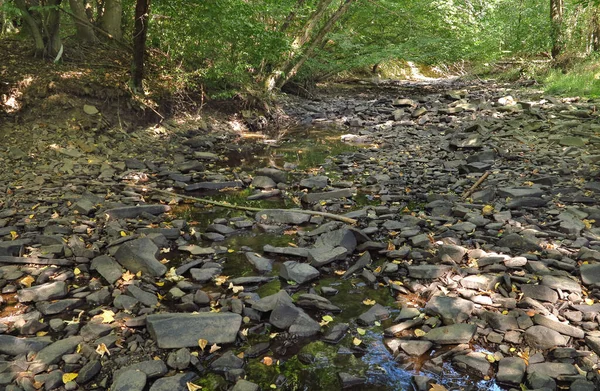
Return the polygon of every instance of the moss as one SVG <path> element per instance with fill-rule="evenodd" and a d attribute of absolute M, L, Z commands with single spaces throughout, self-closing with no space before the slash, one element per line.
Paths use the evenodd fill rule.
<path fill-rule="evenodd" d="M 203 389 L 217 391 L 223 390 L 227 390 L 228 385 L 224 378 L 220 376 L 213 373 L 209 373 L 202 376 L 198 380 L 194 382 L 196 385 L 200 385 Z"/>

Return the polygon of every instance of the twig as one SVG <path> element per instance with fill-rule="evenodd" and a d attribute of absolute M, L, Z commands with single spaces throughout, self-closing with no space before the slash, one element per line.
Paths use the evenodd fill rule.
<path fill-rule="evenodd" d="M 465 200 L 485 181 L 490 174 L 490 173 L 491 172 L 487 171 L 475 182 L 475 184 L 463 194 L 462 199 Z"/>
<path fill-rule="evenodd" d="M 204 204 L 209 205 L 226 208 L 245 211 L 258 212 L 265 210 L 265 208 L 260 208 L 234 205 L 226 202 L 220 202 L 209 199 L 183 195 L 165 190 L 147 187 L 145 186 L 137 185 L 122 183 L 124 184 L 107 184 L 100 182 L 92 181 L 91 183 L 96 185 L 107 186 L 119 185 L 132 187 L 147 191 L 151 191 L 179 198 L 190 200 Z M 292 212 L 311 215 L 320 216 L 354 225 L 357 223 L 357 220 L 350 218 L 330 213 L 299 209 L 281 209 Z"/>

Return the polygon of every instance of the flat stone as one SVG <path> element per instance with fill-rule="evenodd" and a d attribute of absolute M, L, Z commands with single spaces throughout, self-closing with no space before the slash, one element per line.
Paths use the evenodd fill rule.
<path fill-rule="evenodd" d="M 500 187 L 502 188 L 497 189 L 497 194 L 502 197 L 509 197 L 513 199 L 527 197 L 540 197 L 544 195 L 544 191 L 539 188 L 533 187 L 526 187 L 506 188 Z"/>
<path fill-rule="evenodd" d="M 589 285 L 596 284 L 600 283 L 600 263 L 591 263 L 587 264 L 581 264 L 580 269 L 581 278 L 584 284 Z"/>
<path fill-rule="evenodd" d="M 275 253 L 275 254 L 295 256 L 304 258 L 308 258 L 309 251 L 307 248 L 297 247 L 275 247 L 271 245 L 266 245 L 262 248 L 264 252 Z"/>
<path fill-rule="evenodd" d="M 143 214 L 147 214 L 158 215 L 167 212 L 171 210 L 170 206 L 166 205 L 140 205 L 136 206 L 131 206 L 109 209 L 104 212 L 110 219 L 131 219 L 136 218 Z"/>
<path fill-rule="evenodd" d="M 264 224 L 287 224 L 300 225 L 309 222 L 311 216 L 308 214 L 295 212 L 287 210 L 279 209 L 266 209 L 259 212 L 257 212 L 255 218 L 257 222 Z"/>
<path fill-rule="evenodd" d="M 2 334 L 0 337 L 0 353 L 13 356 L 16 356 L 30 352 L 37 352 L 41 350 L 52 343 L 51 339 L 47 337 L 41 337 L 23 338 Z"/>
<path fill-rule="evenodd" d="M 452 268 L 447 265 L 433 265 L 425 264 L 423 265 L 412 265 L 407 267 L 410 278 L 423 279 L 433 279 L 441 277 L 447 273 Z"/>
<path fill-rule="evenodd" d="M 452 361 L 455 367 L 457 367 L 468 373 L 480 378 L 487 376 L 489 371 L 490 371 L 491 365 L 487 359 L 485 354 L 480 352 L 472 352 L 465 355 L 457 355 L 452 358 Z"/>
<path fill-rule="evenodd" d="M 187 347 L 198 347 L 198 339 L 207 339 L 209 344 L 234 343 L 241 324 L 242 318 L 240 315 L 232 313 L 200 313 L 196 314 L 186 313 L 172 313 L 170 314 L 154 314 L 148 316 L 146 322 L 149 332 L 152 337 L 156 341 L 159 348 L 168 349 Z"/>
<path fill-rule="evenodd" d="M 563 146 L 582 147 L 586 145 L 587 144 L 587 140 L 579 137 L 569 136 L 564 136 L 559 139 L 559 144 Z"/>
<path fill-rule="evenodd" d="M 138 370 L 127 370 L 114 380 L 111 386 L 111 391 L 143 391 L 146 385 L 147 377 L 145 373 Z"/>
<path fill-rule="evenodd" d="M 127 376 L 130 371 L 139 371 L 144 373 L 149 379 L 163 376 L 167 373 L 168 369 L 164 361 L 160 359 L 156 360 L 150 360 L 144 361 L 129 365 L 125 367 L 118 369 L 113 373 L 113 378 L 115 382 L 117 380 L 123 375 Z"/>
<path fill-rule="evenodd" d="M 339 189 L 326 192 L 312 193 L 307 193 L 302 196 L 302 201 L 309 204 L 318 202 L 324 200 L 330 200 L 344 198 L 349 198 L 353 196 L 353 189 Z"/>
<path fill-rule="evenodd" d="M 97 271 L 109 284 L 113 284 L 122 277 L 122 270 L 121 265 L 108 255 L 101 255 L 101 256 L 94 258 L 91 263 L 91 269 Z"/>
<path fill-rule="evenodd" d="M 556 291 L 544 285 L 536 285 L 524 284 L 519 287 L 523 293 L 524 297 L 529 297 L 538 300 L 547 302 L 554 303 L 558 300 L 558 295 Z"/>
<path fill-rule="evenodd" d="M 185 372 L 187 373 L 174 374 L 176 375 L 161 378 L 155 381 L 150 388 L 149 391 L 188 391 L 187 383 L 192 381 L 198 377 L 195 373 L 191 372 Z"/>
<path fill-rule="evenodd" d="M 126 293 L 134 298 L 146 306 L 151 307 L 155 307 L 158 303 L 158 297 L 153 293 L 142 289 L 135 284 L 131 284 L 127 286 Z"/>
<path fill-rule="evenodd" d="M 317 269 L 310 265 L 305 263 L 301 263 L 294 261 L 286 261 L 281 265 L 279 276 L 287 281 L 291 280 L 298 284 L 302 284 L 312 280 L 318 277 L 320 273 Z"/>
<path fill-rule="evenodd" d="M 535 314 L 533 318 L 534 323 L 538 325 L 544 326 L 560 333 L 560 334 L 570 336 L 576 338 L 584 338 L 585 334 L 581 328 L 576 327 L 553 320 L 543 315 L 539 314 Z"/>
<path fill-rule="evenodd" d="M 566 291 L 581 294 L 581 288 L 580 284 L 576 281 L 568 277 L 555 276 L 547 275 L 543 275 L 541 284 L 553 289 L 559 289 L 563 291 Z"/>
<path fill-rule="evenodd" d="M 342 277 L 344 279 L 350 278 L 349 277 L 353 274 L 361 270 L 366 266 L 371 263 L 371 257 L 369 252 L 365 251 L 363 255 L 361 255 L 357 261 L 349 267 Z"/>
<path fill-rule="evenodd" d="M 471 324 L 460 323 L 452 325 L 435 328 L 426 334 L 423 338 L 437 344 L 456 344 L 469 343 L 475 334 L 477 327 Z"/>
<path fill-rule="evenodd" d="M 519 327 L 517 319 L 513 316 L 494 312 L 487 311 L 481 314 L 481 316 L 488 324 L 492 329 L 497 330 L 505 331 L 518 329 Z"/>
<path fill-rule="evenodd" d="M 449 325 L 457 323 L 463 323 L 469 318 L 474 308 L 474 303 L 471 301 L 456 297 L 440 296 L 433 296 L 427 303 L 425 307 L 425 312 L 430 315 L 439 315 L 442 321 L 445 325 Z"/>
<path fill-rule="evenodd" d="M 565 346 L 568 339 L 556 331 L 541 325 L 536 325 L 528 328 L 523 335 L 526 343 L 531 347 L 536 349 L 545 350 L 553 348 L 557 346 Z"/>
<path fill-rule="evenodd" d="M 201 182 L 190 184 L 185 187 L 185 191 L 210 190 L 220 190 L 228 188 L 242 188 L 244 185 L 242 181 L 225 181 L 223 182 Z"/>
<path fill-rule="evenodd" d="M 260 189 L 272 189 L 276 187 L 277 185 L 275 181 L 271 178 L 266 176 L 260 176 L 260 175 L 254 177 L 251 184 L 254 187 Z"/>
<path fill-rule="evenodd" d="M 272 269 L 273 260 L 263 257 L 257 253 L 251 252 L 246 252 L 245 254 L 246 258 L 253 266 L 259 273 L 269 273 Z"/>
<path fill-rule="evenodd" d="M 348 373 L 342 372 L 338 372 L 338 376 L 343 390 L 344 389 L 349 388 L 364 384 L 366 383 L 366 378 L 358 377 L 354 375 Z"/>
<path fill-rule="evenodd" d="M 55 342 L 47 346 L 40 350 L 36 356 L 36 361 L 47 365 L 55 364 L 59 362 L 63 355 L 73 352 L 80 343 L 83 342 L 83 338 L 80 336 L 72 336 Z"/>
<path fill-rule="evenodd" d="M 518 386 L 522 381 L 526 371 L 527 366 L 524 360 L 518 357 L 505 357 L 499 361 L 498 366 L 498 371 L 496 375 L 496 379 L 499 383 L 504 384 L 511 386 Z"/>
<path fill-rule="evenodd" d="M 343 247 L 347 249 L 349 254 L 353 253 L 357 245 L 356 235 L 350 229 L 344 228 L 341 229 L 333 230 L 319 235 L 315 242 L 314 247 L 318 248 L 321 247 L 327 247 L 331 248 L 338 247 Z"/>
<path fill-rule="evenodd" d="M 323 247 L 313 248 L 308 250 L 308 259 L 313 267 L 320 267 L 328 264 L 335 261 L 345 259 L 349 251 L 344 247 L 339 246 L 334 248 L 328 247 Z"/>
<path fill-rule="evenodd" d="M 544 362 L 542 363 L 538 363 L 530 364 L 527 368 L 527 373 L 535 373 L 550 377 L 555 379 L 561 376 L 566 376 L 579 374 L 574 365 L 569 363 L 549 362 Z"/>
<path fill-rule="evenodd" d="M 326 176 L 313 176 L 311 177 L 302 179 L 300 182 L 300 187 L 311 189 L 321 189 L 326 188 L 329 182 L 329 178 Z"/>
<path fill-rule="evenodd" d="M 62 281 L 55 281 L 27 288 L 21 289 L 17 291 L 17 297 L 20 302 L 45 301 L 50 300 L 61 299 L 67 295 L 67 284 Z"/>
<path fill-rule="evenodd" d="M 259 385 L 256 384 L 252 382 L 242 379 L 241 379 L 236 382 L 235 386 L 230 390 L 233 391 L 259 391 Z"/>
<path fill-rule="evenodd" d="M 322 338 L 323 341 L 332 344 L 336 344 L 340 342 L 347 333 L 349 329 L 349 324 L 345 323 L 336 323 L 331 328 Z"/>
<path fill-rule="evenodd" d="M 360 324 L 367 325 L 369 326 L 374 324 L 376 321 L 380 321 L 389 318 L 389 310 L 385 307 L 377 303 L 372 306 L 369 310 L 359 316 L 357 320 Z"/>
<path fill-rule="evenodd" d="M 267 312 L 271 311 L 280 303 L 285 303 L 292 304 L 293 302 L 291 298 L 288 293 L 284 290 L 280 290 L 280 291 L 272 295 L 267 296 L 262 298 L 256 302 L 252 303 L 252 308 L 258 311 L 263 312 Z"/>
<path fill-rule="evenodd" d="M 412 340 L 410 341 L 401 341 L 399 344 L 400 348 L 406 353 L 412 356 L 420 356 L 426 353 L 433 346 L 433 342 L 427 341 Z"/>
<path fill-rule="evenodd" d="M 279 303 L 272 311 L 269 318 L 269 322 L 274 326 L 282 330 L 286 330 L 294 323 L 300 312 L 300 310 L 292 304 L 288 303 Z"/>
<path fill-rule="evenodd" d="M 141 273 L 155 277 L 159 277 L 165 274 L 167 270 L 166 266 L 162 264 L 155 258 L 159 250 L 157 246 L 147 237 L 132 240 L 120 245 L 114 256 L 118 263 L 127 269 L 134 273 L 143 272 Z"/>
<path fill-rule="evenodd" d="M 275 181 L 275 182 L 282 183 L 286 183 L 288 174 L 284 171 L 273 168 L 261 168 L 257 170 L 256 171 L 257 174 L 269 177 Z"/>
<path fill-rule="evenodd" d="M 84 301 L 81 299 L 61 299 L 63 300 L 41 301 L 36 303 L 36 308 L 44 315 L 54 315 L 62 313 L 79 307 L 83 305 Z"/>
<path fill-rule="evenodd" d="M 493 290 L 495 285 L 499 280 L 498 276 L 487 274 L 482 274 L 480 275 L 470 275 L 466 277 L 461 279 L 459 282 L 461 286 L 468 289 L 483 290 Z"/>
<path fill-rule="evenodd" d="M 298 316 L 295 320 L 293 324 L 289 328 L 289 334 L 296 335 L 302 338 L 306 338 L 311 337 L 316 335 L 320 332 L 321 328 L 320 324 L 314 320 L 307 314 L 301 310 Z"/>
<path fill-rule="evenodd" d="M 448 244 L 444 244 L 438 247 L 438 256 L 441 260 L 443 256 L 447 256 L 455 262 L 458 263 L 462 263 L 463 257 L 467 254 L 468 250 L 461 246 Z"/>

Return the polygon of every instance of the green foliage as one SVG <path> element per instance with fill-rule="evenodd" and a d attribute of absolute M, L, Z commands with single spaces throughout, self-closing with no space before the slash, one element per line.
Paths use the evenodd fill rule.
<path fill-rule="evenodd" d="M 600 60 L 597 56 L 576 66 L 567 73 L 557 70 L 550 71 L 544 80 L 546 92 L 553 94 L 576 96 L 585 96 L 595 98 L 600 97 Z"/>

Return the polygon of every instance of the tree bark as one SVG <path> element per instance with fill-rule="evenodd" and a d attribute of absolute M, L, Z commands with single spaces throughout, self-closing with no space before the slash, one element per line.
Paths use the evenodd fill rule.
<path fill-rule="evenodd" d="M 552 45 L 551 52 L 552 59 L 556 59 L 563 49 L 562 35 L 562 31 L 563 11 L 564 5 L 563 0 L 550 0 L 550 8 L 551 30 Z"/>
<path fill-rule="evenodd" d="M 122 0 L 104 0 L 104 9 L 101 20 L 101 27 L 114 38 L 119 41 L 122 37 Z"/>
<path fill-rule="evenodd" d="M 591 41 L 591 47 L 592 51 L 596 52 L 600 51 L 600 8 L 597 6 L 593 6 L 592 15 Z"/>
<path fill-rule="evenodd" d="M 134 93 L 143 93 L 144 63 L 145 51 L 149 16 L 150 0 L 137 0 L 136 2 L 133 41 L 133 54 L 132 75 L 131 82 Z"/>
<path fill-rule="evenodd" d="M 60 35 L 60 12 L 58 8 L 54 8 L 49 10 L 46 19 L 45 26 L 46 40 L 45 53 L 47 56 L 54 57 L 57 55 L 62 45 L 62 41 Z M 62 0 L 49 0 L 47 5 L 56 7 L 61 6 Z"/>
<path fill-rule="evenodd" d="M 76 28 L 76 36 L 78 41 L 82 42 L 91 43 L 99 41 L 96 36 L 91 23 L 88 18 L 88 15 L 85 10 L 84 3 L 80 0 L 69 0 L 70 6 L 72 13 L 76 16 L 72 18 Z"/>
<path fill-rule="evenodd" d="M 45 47 L 42 33 L 41 28 L 38 23 L 29 11 L 29 9 L 25 1 L 26 0 L 14 0 L 15 4 L 21 12 L 23 20 L 33 38 L 35 47 L 34 52 L 34 57 L 43 57 Z"/>

